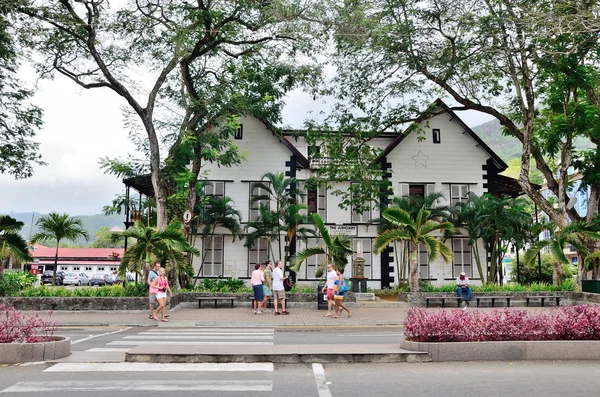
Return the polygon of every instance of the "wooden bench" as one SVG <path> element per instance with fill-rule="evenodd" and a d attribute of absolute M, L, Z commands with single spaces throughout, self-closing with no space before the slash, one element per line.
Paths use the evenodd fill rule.
<path fill-rule="evenodd" d="M 201 303 L 204 301 L 214 301 L 214 305 L 216 309 L 217 306 L 217 302 L 220 301 L 225 301 L 229 300 L 231 302 L 231 306 L 233 309 L 235 297 L 220 296 L 216 297 L 201 297 L 197 298 L 198 300 L 198 308 L 201 308 Z"/>
<path fill-rule="evenodd" d="M 510 308 L 510 301 L 512 297 L 510 296 L 495 296 L 489 295 L 491 296 L 475 296 L 475 298 L 477 302 L 477 307 L 481 306 L 480 305 L 480 300 L 491 300 L 492 306 L 493 307 L 495 307 L 495 300 L 506 300 L 506 306 Z"/>
<path fill-rule="evenodd" d="M 426 301 L 426 307 L 429 307 L 429 304 L 430 300 L 441 300 L 442 306 L 443 307 L 445 307 L 445 301 L 448 300 L 456 300 L 457 302 L 457 306 L 460 306 L 460 303 L 463 299 L 457 296 L 425 296 L 424 298 Z"/>
<path fill-rule="evenodd" d="M 551 300 L 555 300 L 556 304 L 556 306 L 559 306 L 561 297 L 556 295 L 548 295 L 544 296 L 526 296 L 526 306 L 529 306 L 530 300 L 533 299 L 540 299 L 541 301 L 541 306 L 543 307 L 546 299 Z"/>

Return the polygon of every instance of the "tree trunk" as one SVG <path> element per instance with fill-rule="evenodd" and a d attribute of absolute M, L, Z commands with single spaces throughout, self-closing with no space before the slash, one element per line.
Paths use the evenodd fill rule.
<path fill-rule="evenodd" d="M 410 292 L 414 293 L 419 291 L 418 274 L 418 266 L 416 246 L 417 248 L 419 244 L 411 244 L 411 248 L 412 246 L 416 247 L 411 249 L 412 251 L 410 254 L 410 265 L 409 284 Z"/>
<path fill-rule="evenodd" d="M 55 260 L 54 265 L 53 276 L 52 285 L 55 286 L 56 286 L 57 265 L 58 257 L 59 244 L 59 240 L 57 240 L 56 250 L 55 255 Z"/>
<path fill-rule="evenodd" d="M 557 287 L 558 287 L 562 284 L 564 276 L 562 269 L 562 265 L 559 261 L 555 260 L 553 264 L 553 285 Z"/>

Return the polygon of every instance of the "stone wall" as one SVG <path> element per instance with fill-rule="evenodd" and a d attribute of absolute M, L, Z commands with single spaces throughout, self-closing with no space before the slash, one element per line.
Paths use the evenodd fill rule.
<path fill-rule="evenodd" d="M 95 310 L 100 311 L 131 310 L 146 310 L 148 307 L 148 297 L 0 297 L 0 304 L 15 308 L 19 310 L 44 311 L 48 310 L 65 311 L 76 311 Z M 201 297 L 222 296 L 235 296 L 237 302 L 251 302 L 253 293 L 218 293 L 198 292 L 196 293 L 184 292 L 174 294 L 173 298 L 169 299 L 169 308 L 173 308 L 182 303 L 193 302 L 197 304 L 197 298 Z M 288 302 L 317 302 L 317 292 L 314 293 L 303 293 L 285 294 Z M 355 301 L 353 294 L 348 293 L 345 301 Z"/>

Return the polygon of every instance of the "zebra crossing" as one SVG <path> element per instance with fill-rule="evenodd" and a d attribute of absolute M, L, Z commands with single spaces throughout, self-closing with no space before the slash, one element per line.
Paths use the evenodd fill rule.
<path fill-rule="evenodd" d="M 175 345 L 198 346 L 204 345 L 223 346 L 240 346 L 257 345 L 268 346 L 274 344 L 275 328 L 225 328 L 203 327 L 196 327 L 194 328 L 157 328 L 145 330 L 133 335 L 128 335 L 123 337 L 119 340 L 115 340 L 107 343 L 105 348 L 95 348 L 86 350 L 90 352 L 125 352 L 136 346 L 143 345 Z"/>

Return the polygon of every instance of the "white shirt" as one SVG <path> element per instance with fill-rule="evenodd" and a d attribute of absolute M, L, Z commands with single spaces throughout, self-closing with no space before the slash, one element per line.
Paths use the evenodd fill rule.
<path fill-rule="evenodd" d="M 333 270 L 328 272 L 327 273 L 327 288 L 329 289 L 333 289 L 335 281 L 339 279 L 339 278 L 335 270 Z"/>
<path fill-rule="evenodd" d="M 466 285 L 466 286 L 470 285 L 470 283 L 468 277 L 465 277 L 465 278 L 461 280 L 459 276 L 456 281 L 456 284 L 459 285 Z"/>
<path fill-rule="evenodd" d="M 273 271 L 273 279 L 272 284 L 274 292 L 275 291 L 280 291 L 284 290 L 283 279 L 282 281 L 283 275 L 282 269 L 281 269 L 277 267 Z"/>

